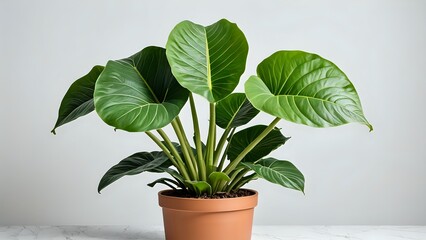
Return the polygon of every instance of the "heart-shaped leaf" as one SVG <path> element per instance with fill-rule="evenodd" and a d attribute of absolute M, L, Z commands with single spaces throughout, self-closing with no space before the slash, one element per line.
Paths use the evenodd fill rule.
<path fill-rule="evenodd" d="M 204 97 L 210 102 L 216 102 L 230 94 L 238 84 L 240 78 L 245 69 L 246 60 L 248 52 L 248 44 L 244 35 L 237 25 L 223 19 L 211 25 L 206 27 L 188 21 L 184 21 L 178 24 L 171 32 L 166 46 L 168 59 L 173 73 L 181 85 L 193 92 Z"/>
<path fill-rule="evenodd" d="M 124 176 L 129 175 L 133 175 L 148 171 L 149 172 L 164 172 L 164 168 L 165 169 L 171 166 L 171 162 L 166 155 L 162 152 L 155 151 L 153 152 L 142 152 L 136 153 L 124 159 L 117 164 L 110 168 L 105 174 L 100 181 L 98 188 L 98 193 L 107 186 Z"/>
<path fill-rule="evenodd" d="M 65 95 L 62 101 L 59 109 L 58 118 L 54 127 L 51 132 L 54 134 L 56 134 L 55 130 L 60 126 L 70 122 L 93 111 L 94 110 L 93 95 L 94 90 L 96 81 L 104 68 L 103 66 L 95 66 L 88 74 L 80 78 L 73 83 L 68 90 Z"/>
<path fill-rule="evenodd" d="M 275 128 L 270 132 L 244 157 L 243 162 L 254 162 L 258 160 L 267 155 L 274 150 L 285 143 L 289 139 L 282 135 L 279 129 Z M 229 148 L 227 153 L 228 157 L 231 161 L 235 159 L 258 135 L 264 131 L 267 126 L 263 125 L 257 125 L 245 129 L 238 132 L 234 134 L 230 143 L 229 144 Z"/>
<path fill-rule="evenodd" d="M 259 161 L 255 163 L 242 163 L 251 169 L 256 172 L 257 176 L 266 180 L 270 182 L 275 183 L 287 188 L 298 190 L 304 192 L 304 184 L 305 180 L 303 175 L 293 164 L 288 161 L 279 160 L 272 158 L 267 158 Z"/>
<path fill-rule="evenodd" d="M 342 71 L 333 63 L 317 55 L 300 51 L 280 51 L 273 54 L 260 63 L 257 68 L 257 72 L 258 76 L 251 76 L 245 84 L 245 91 L 249 100 L 255 108 L 280 118 L 296 123 L 317 127 L 327 127 L 336 126 L 352 122 L 358 122 L 367 125 L 372 131 L 372 127 L 368 122 L 364 116 L 359 98 L 353 85 Z"/>
<path fill-rule="evenodd" d="M 185 88 L 181 87 L 172 74 L 165 53 L 165 49 L 151 46 L 144 49 L 140 52 L 128 58 L 120 60 L 109 61 L 101 75 L 100 75 L 95 87 L 94 99 L 97 113 L 108 124 L 118 129 L 122 129 L 131 132 L 142 132 L 161 128 L 167 125 L 177 116 L 187 100 L 189 92 Z"/>
<path fill-rule="evenodd" d="M 238 127 L 246 124 L 260 112 L 252 106 L 252 105 L 247 99 L 244 93 L 233 93 L 221 100 L 216 104 L 216 124 L 220 127 L 224 129 Z"/>

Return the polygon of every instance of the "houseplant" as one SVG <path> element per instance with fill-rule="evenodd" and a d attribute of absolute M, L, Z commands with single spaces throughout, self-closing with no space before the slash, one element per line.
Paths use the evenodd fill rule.
<path fill-rule="evenodd" d="M 299 51 L 279 51 L 266 58 L 257 66 L 257 74 L 250 77 L 245 83 L 245 93 L 233 93 L 245 68 L 248 51 L 248 44 L 242 31 L 233 23 L 223 19 L 206 27 L 187 21 L 180 22 L 171 32 L 165 48 L 151 46 L 125 59 L 108 61 L 106 66 L 96 66 L 87 74 L 73 83 L 62 100 L 57 121 L 52 132 L 61 126 L 95 110 L 103 121 L 116 129 L 132 132 L 145 132 L 159 147 L 161 151 L 136 153 L 124 159 L 107 171 L 99 183 L 98 192 L 123 176 L 138 174 L 144 172 L 167 173 L 172 177 L 159 179 L 147 185 L 165 184 L 175 191 L 159 192 L 160 204 L 164 208 L 165 226 L 185 222 L 178 229 L 166 230 L 166 239 L 179 239 L 175 231 L 184 229 L 185 239 L 250 239 L 252 210 L 258 200 L 256 191 L 240 189 L 249 181 L 260 178 L 287 188 L 304 192 L 304 176 L 291 162 L 265 157 L 272 151 L 282 145 L 288 140 L 276 126 L 281 119 L 314 127 L 333 127 L 356 121 L 373 129 L 364 116 L 356 90 L 345 74 L 333 63 L 315 54 Z M 169 206 L 171 200 L 177 200 L 182 208 L 186 208 L 184 201 L 192 201 L 189 206 L 198 205 L 201 200 L 211 205 L 215 202 L 222 206 L 235 199 L 242 199 L 250 202 L 240 210 L 224 209 L 223 213 L 238 212 L 249 218 L 246 222 L 249 233 L 244 235 L 219 237 L 216 233 L 227 226 L 218 226 L 224 220 L 213 220 L 207 224 L 218 224 L 199 231 L 201 236 L 194 233 L 195 226 L 186 224 L 189 215 L 172 217 L 181 221 L 166 220 L 166 215 L 184 211 Z M 209 102 L 209 125 L 207 140 L 202 142 L 193 94 L 198 94 Z M 193 137 L 187 134 L 178 114 L 189 99 L 192 117 Z M 259 114 L 259 110 L 276 118 L 268 125 L 257 125 L 238 130 Z M 176 134 L 177 141 L 173 142 L 162 128 L 170 125 Z M 191 216 L 199 210 L 184 209 Z M 204 219 L 205 213 L 195 216 Z M 199 199 L 220 197 L 225 199 Z M 216 131 L 218 126 L 224 131 Z"/>

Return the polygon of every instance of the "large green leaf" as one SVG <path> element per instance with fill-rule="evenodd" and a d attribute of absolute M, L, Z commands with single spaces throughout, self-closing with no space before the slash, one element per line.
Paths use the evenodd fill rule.
<path fill-rule="evenodd" d="M 275 128 L 270 132 L 243 158 L 242 162 L 254 162 L 267 155 L 274 150 L 285 143 L 289 139 L 282 135 L 279 129 Z M 230 143 L 229 148 L 227 153 L 228 157 L 231 161 L 235 159 L 258 135 L 264 131 L 267 126 L 263 125 L 257 125 L 245 129 L 238 132 L 234 134 Z"/>
<path fill-rule="evenodd" d="M 136 153 L 124 159 L 117 164 L 110 168 L 104 175 L 100 181 L 98 188 L 98 193 L 107 186 L 124 176 L 129 175 L 133 175 L 148 171 L 151 172 L 164 172 L 164 168 L 165 169 L 171 166 L 171 162 L 166 155 L 162 152 L 155 151 L 153 152 L 142 152 Z"/>
<path fill-rule="evenodd" d="M 187 100 L 189 92 L 185 88 L 181 87 L 172 74 L 165 53 L 165 49 L 151 46 L 144 49 L 140 52 L 128 58 L 120 60 L 109 61 L 99 78 L 96 84 L 94 96 L 96 110 L 100 117 L 108 124 L 116 128 L 132 132 L 141 132 L 161 128 L 167 125 L 177 116 Z"/>
<path fill-rule="evenodd" d="M 182 86 L 197 94 L 203 96 L 210 102 L 216 102 L 230 94 L 238 84 L 240 77 L 244 71 L 248 52 L 248 44 L 244 35 L 237 25 L 223 19 L 211 25 L 206 27 L 188 21 L 184 21 L 178 24 L 171 32 L 166 46 L 167 52 L 167 57 L 170 63 L 174 75 Z"/>
<path fill-rule="evenodd" d="M 251 169 L 256 172 L 257 176 L 266 180 L 270 182 L 278 184 L 287 188 L 298 190 L 304 192 L 304 184 L 305 180 L 303 175 L 293 164 L 288 161 L 279 160 L 272 158 L 267 158 L 259 161 L 255 163 L 242 163 Z"/>
<path fill-rule="evenodd" d="M 296 123 L 303 124 L 315 127 L 325 127 L 336 126 L 352 122 L 358 122 L 367 125 L 372 131 L 372 127 L 368 122 L 364 116 L 358 95 L 353 85 L 342 71 L 333 63 L 317 55 L 300 51 L 278 51 L 260 63 L 257 68 L 257 72 L 258 76 L 251 76 L 245 84 L 245 90 L 248 98 L 255 108 L 280 118 Z"/>
<path fill-rule="evenodd" d="M 259 111 L 253 107 L 251 103 L 247 99 L 244 93 L 233 93 L 228 96 L 220 101 L 216 105 L 216 124 L 223 129 L 232 128 L 244 125 L 247 123 L 259 113 Z"/>
<path fill-rule="evenodd" d="M 96 81 L 104 68 L 103 66 L 95 66 L 88 74 L 80 78 L 73 83 L 68 90 L 65 95 L 62 101 L 59 109 L 58 118 L 54 127 L 51 132 L 54 134 L 56 134 L 55 130 L 60 126 L 70 122 L 76 119 L 89 113 L 94 110 L 93 95 L 94 90 Z"/>

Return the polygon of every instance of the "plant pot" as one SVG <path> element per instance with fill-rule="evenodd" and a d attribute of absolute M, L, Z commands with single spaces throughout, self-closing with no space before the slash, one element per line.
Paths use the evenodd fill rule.
<path fill-rule="evenodd" d="M 166 240 L 250 240 L 251 236 L 254 208 L 257 205 L 258 193 L 252 189 L 253 195 L 243 197 L 219 199 L 207 199 L 185 198 L 168 196 L 173 190 L 159 191 L 159 204 L 163 210 L 163 217 Z"/>

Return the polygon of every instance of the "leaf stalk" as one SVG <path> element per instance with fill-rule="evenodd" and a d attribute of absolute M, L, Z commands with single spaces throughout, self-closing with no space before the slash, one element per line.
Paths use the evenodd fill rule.
<path fill-rule="evenodd" d="M 269 134 L 269 132 L 273 130 L 275 126 L 281 119 L 277 117 L 278 118 L 275 118 L 263 132 L 259 134 L 259 136 L 254 139 L 235 159 L 225 168 L 223 172 L 229 175 L 238 165 L 249 152 L 265 137 Z"/>
<path fill-rule="evenodd" d="M 191 175 L 191 179 L 194 180 L 198 180 L 198 175 L 196 171 L 194 164 L 193 166 L 193 161 L 190 156 L 189 151 L 192 151 L 192 149 L 188 149 L 187 145 L 182 133 L 176 120 L 176 119 L 171 122 L 171 123 L 176 134 L 180 143 L 186 164 L 188 166 L 189 174 Z"/>
<path fill-rule="evenodd" d="M 206 181 L 207 177 L 206 176 L 206 165 L 203 156 L 201 140 L 201 136 L 199 126 L 198 118 L 195 105 L 194 99 L 192 93 L 189 94 L 189 95 L 192 118 L 194 131 L 195 142 L 197 154 L 197 162 L 199 173 L 199 177 L 202 181 Z"/>
<path fill-rule="evenodd" d="M 185 166 L 183 163 L 176 161 L 176 160 L 175 156 L 172 155 L 167 147 L 152 133 L 148 131 L 144 133 L 146 133 L 162 150 L 166 155 L 172 162 L 174 166 L 175 166 L 185 179 L 191 180 Z"/>
<path fill-rule="evenodd" d="M 207 174 L 208 176 L 212 171 L 213 173 L 213 166 L 214 168 L 213 162 L 215 145 L 216 125 L 216 120 L 215 103 L 210 103 L 210 111 L 209 128 L 207 144 L 207 148 L 206 161 L 207 165 L 206 167 L 208 171 Z"/>

